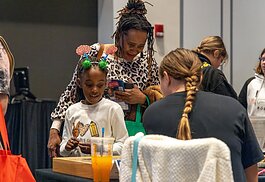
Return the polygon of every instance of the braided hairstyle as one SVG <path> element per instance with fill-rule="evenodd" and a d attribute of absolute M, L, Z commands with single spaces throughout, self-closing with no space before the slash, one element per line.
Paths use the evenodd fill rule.
<path fill-rule="evenodd" d="M 224 62 L 227 62 L 228 56 L 225 46 L 221 37 L 217 36 L 208 36 L 203 39 L 200 44 L 195 50 L 195 51 L 199 53 L 212 54 L 215 50 L 219 50 L 220 52 L 220 56 L 223 56 L 224 58 Z"/>
<path fill-rule="evenodd" d="M 89 56 L 88 59 L 90 60 L 91 66 L 85 66 L 84 63 L 85 61 L 86 63 L 87 59 L 86 57 L 81 57 L 81 58 L 78 63 L 77 72 L 77 78 L 80 79 L 83 73 L 84 73 L 88 70 L 92 69 L 96 69 L 97 67 L 100 68 L 100 69 L 98 70 L 101 70 L 106 76 L 107 78 L 108 71 L 107 67 L 103 69 L 99 66 L 99 59 L 98 61 L 96 57 L 93 57 Z M 77 87 L 77 100 L 84 100 L 85 98 L 84 93 L 83 95 L 83 90 L 79 87 Z"/>
<path fill-rule="evenodd" d="M 127 32 L 132 29 L 143 31 L 147 32 L 147 55 L 148 65 L 149 75 L 150 77 L 151 69 L 151 64 L 153 60 L 154 51 L 153 46 L 154 43 L 153 28 L 151 24 L 147 19 L 145 15 L 146 15 L 147 11 L 145 7 L 145 3 L 141 0 L 128 0 L 128 2 L 126 6 L 122 9 L 118 11 L 119 15 L 117 18 L 119 19 L 117 23 L 117 27 L 116 30 L 112 36 L 115 40 L 115 45 L 118 49 L 116 53 L 117 57 L 121 57 L 122 55 L 124 36 L 127 35 Z"/>
<path fill-rule="evenodd" d="M 162 78 L 163 72 L 166 71 L 168 75 L 172 77 L 177 80 L 184 80 L 186 84 L 185 87 L 187 94 L 182 116 L 179 123 L 178 127 L 178 131 L 176 135 L 176 139 L 187 140 L 191 139 L 191 132 L 189 122 L 189 113 L 191 112 L 197 91 L 201 81 L 201 62 L 196 54 L 189 50 L 183 48 L 179 48 L 173 51 L 172 51 L 165 56 L 160 64 L 159 73 Z"/>

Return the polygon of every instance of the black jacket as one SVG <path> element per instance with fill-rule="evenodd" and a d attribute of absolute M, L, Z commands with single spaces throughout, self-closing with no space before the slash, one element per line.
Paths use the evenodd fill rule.
<path fill-rule="evenodd" d="M 247 109 L 247 104 L 248 106 L 247 101 L 247 88 L 250 82 L 254 79 L 256 78 L 254 77 L 252 77 L 248 79 L 244 84 L 240 92 L 239 97 L 238 99 L 241 104 Z"/>
<path fill-rule="evenodd" d="M 234 90 L 233 88 L 228 82 L 224 74 L 221 70 L 217 69 L 212 66 L 211 67 L 211 63 L 207 57 L 199 53 L 195 52 L 196 53 L 203 64 L 203 78 L 201 88 L 202 86 L 201 90 L 209 92 L 212 92 L 217 94 L 229 96 L 234 98 L 237 99 L 237 94 Z"/>

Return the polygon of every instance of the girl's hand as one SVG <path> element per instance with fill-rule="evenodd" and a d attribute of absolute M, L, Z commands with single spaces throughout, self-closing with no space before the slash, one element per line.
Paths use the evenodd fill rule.
<path fill-rule="evenodd" d="M 73 138 L 69 139 L 65 147 L 66 150 L 69 151 L 74 149 L 78 146 L 79 142 L 77 138 L 71 137 Z"/>
<path fill-rule="evenodd" d="M 82 153 L 86 154 L 90 154 L 91 152 L 91 144 L 89 143 L 81 143 L 80 141 L 79 146 L 80 148 Z"/>
<path fill-rule="evenodd" d="M 134 88 L 130 89 L 125 89 L 125 91 L 117 91 L 113 92 L 115 93 L 115 98 L 117 98 L 117 99 L 125 102 L 131 104 L 144 104 L 146 99 L 146 97 L 136 85 L 134 85 Z"/>

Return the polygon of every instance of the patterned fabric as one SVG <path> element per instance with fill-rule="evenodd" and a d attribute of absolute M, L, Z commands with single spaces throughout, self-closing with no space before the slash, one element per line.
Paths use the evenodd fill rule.
<path fill-rule="evenodd" d="M 224 182 L 222 181 L 230 182 L 234 181 L 233 179 L 230 155 L 229 149 L 223 141 L 214 138 L 196 139 L 184 141 L 183 140 L 179 140 L 161 135 L 146 135 L 140 140 L 138 150 L 138 162 L 139 160 L 136 176 L 136 181 L 152 182 L 161 182 L 159 181 L 168 182 L 176 181 L 185 182 Z M 120 173 L 120 181 L 131 181 L 132 167 L 133 141 L 137 138 L 134 135 L 126 140 L 122 151 Z"/>
<path fill-rule="evenodd" d="M 159 83 L 158 70 L 158 66 L 156 62 L 157 61 L 153 61 L 151 68 L 151 76 L 152 77 L 148 78 L 148 73 L 147 52 L 142 52 L 144 53 L 137 55 L 133 61 L 127 61 L 122 58 L 114 58 L 114 56 L 109 55 L 107 59 L 108 64 L 108 73 L 107 78 L 108 80 L 115 79 L 124 80 L 122 81 L 127 82 L 131 79 L 141 90 L 147 89 L 146 88 L 151 85 L 158 85 Z M 63 121 L 65 118 L 65 112 L 68 107 L 73 104 L 79 101 L 78 94 L 78 88 L 76 83 L 77 77 L 77 67 L 76 67 L 71 81 L 64 92 L 60 97 L 59 103 L 51 115 L 51 119 L 59 119 Z M 97 43 L 91 46 L 92 49 L 89 56 L 96 56 L 101 45 Z M 104 52 L 102 56 L 103 58 L 106 54 Z"/>
<path fill-rule="evenodd" d="M 11 77 L 10 74 L 10 63 L 8 55 L 6 50 L 4 46 L 0 40 L 0 93 L 8 94 L 9 96 L 10 82 Z"/>

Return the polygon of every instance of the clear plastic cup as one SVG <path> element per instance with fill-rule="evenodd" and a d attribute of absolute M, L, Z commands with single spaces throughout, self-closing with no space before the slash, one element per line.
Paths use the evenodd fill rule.
<path fill-rule="evenodd" d="M 110 174 L 112 166 L 112 162 L 113 148 L 114 138 L 100 137 L 92 137 L 91 140 L 91 153 L 92 163 L 93 177 L 93 181 L 96 182 L 106 182 L 110 181 Z"/>

